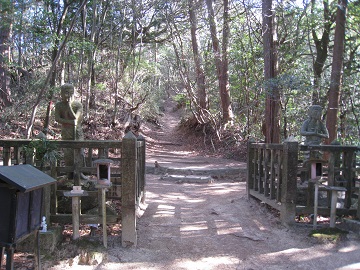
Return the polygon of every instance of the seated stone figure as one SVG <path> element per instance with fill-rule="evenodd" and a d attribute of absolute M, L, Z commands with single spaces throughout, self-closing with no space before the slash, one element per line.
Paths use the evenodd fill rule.
<path fill-rule="evenodd" d="M 319 145 L 321 144 L 323 139 L 325 138 L 329 138 L 329 134 L 327 129 L 323 122 L 321 120 L 322 107 L 318 105 L 313 105 L 309 107 L 309 119 L 305 120 L 301 128 L 300 132 L 302 136 L 305 136 L 305 145 Z"/>
<path fill-rule="evenodd" d="M 62 100 L 56 103 L 55 108 L 55 120 L 61 124 L 61 134 L 62 140 L 83 140 L 84 138 L 82 129 L 83 109 L 81 102 L 74 100 L 74 96 L 75 92 L 73 84 L 65 84 L 61 86 L 61 96 Z M 71 149 L 65 149 L 64 154 L 65 166 L 74 166 L 74 151 Z M 81 157 L 80 164 L 83 164 L 83 155 L 82 150 L 80 154 Z M 81 174 L 82 180 L 87 178 Z M 73 175 L 68 175 L 71 177 Z"/>
<path fill-rule="evenodd" d="M 301 128 L 301 135 L 305 136 L 305 140 L 304 145 L 320 145 L 323 139 L 329 137 L 328 131 L 326 127 L 322 121 L 321 122 L 322 107 L 318 105 L 313 105 L 309 107 L 309 119 L 305 120 Z M 306 174 L 303 178 L 306 179 L 310 179 L 311 161 L 319 161 L 316 168 L 316 175 L 321 175 L 321 161 L 323 158 L 323 154 L 321 151 L 317 151 L 311 150 L 313 151 L 304 151 L 304 164 L 303 166 L 307 168 L 308 172 Z"/>

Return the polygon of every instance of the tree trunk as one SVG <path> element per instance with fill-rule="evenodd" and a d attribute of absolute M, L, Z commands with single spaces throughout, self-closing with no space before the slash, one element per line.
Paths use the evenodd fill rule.
<path fill-rule="evenodd" d="M 330 37 L 330 31 L 333 21 L 331 18 L 328 1 L 323 1 L 324 11 L 324 18 L 325 22 L 324 23 L 322 36 L 319 40 L 314 26 L 312 26 L 312 36 L 315 46 L 316 50 L 316 54 L 315 58 L 313 62 L 314 86 L 312 100 L 312 104 L 323 105 L 321 101 L 321 79 L 325 63 L 328 56 L 328 49 Z M 313 14 L 315 6 L 315 0 L 311 0 L 311 13 Z"/>
<path fill-rule="evenodd" d="M 223 21 L 224 26 L 223 27 L 223 31 L 222 54 L 222 61 L 221 76 L 219 80 L 220 82 L 220 90 L 224 122 L 230 121 L 234 118 L 231 104 L 231 100 L 229 82 L 228 56 L 228 52 L 229 34 L 230 33 L 229 24 L 230 19 L 229 16 L 229 4 L 228 0 L 223 1 L 224 6 Z"/>
<path fill-rule="evenodd" d="M 93 3 L 92 8 L 93 12 L 92 17 L 92 21 L 90 37 L 90 43 L 94 46 L 90 50 L 88 54 L 88 64 L 87 83 L 87 87 L 85 103 L 85 109 L 84 114 L 86 119 L 87 118 L 89 117 L 89 111 L 92 106 L 92 92 L 94 91 L 92 88 L 94 83 L 93 80 L 94 76 L 95 78 L 94 71 L 94 66 L 96 53 L 95 42 L 96 29 L 98 17 L 97 2 L 98 1 L 94 0 Z"/>
<path fill-rule="evenodd" d="M 0 26 L 0 105 L 6 107 L 11 105 L 10 77 L 8 73 L 8 64 L 10 61 L 10 42 L 12 29 L 13 19 L 13 4 L 11 0 L 7 0 L 2 3 L 1 7 L 0 20 L 1 21 Z"/>
<path fill-rule="evenodd" d="M 231 106 L 231 100 L 229 88 L 228 75 L 227 47 L 228 47 L 229 24 L 228 7 L 228 0 L 223 0 L 224 8 L 223 45 L 221 53 L 220 49 L 219 40 L 218 40 L 215 20 L 215 16 L 212 4 L 212 0 L 206 0 L 206 3 L 208 11 L 210 32 L 211 36 L 213 52 L 214 52 L 215 62 L 217 73 L 222 112 L 223 120 L 225 124 L 233 119 L 233 114 Z"/>
<path fill-rule="evenodd" d="M 196 35 L 197 27 L 197 19 L 195 13 L 196 9 L 196 5 L 194 4 L 194 0 L 188 0 L 189 8 L 189 14 L 191 26 L 191 39 L 195 65 L 196 73 L 197 94 L 198 98 L 198 106 L 199 106 L 198 110 L 200 113 L 202 109 L 208 109 L 208 99 L 205 86 L 205 76 L 202 63 L 202 58 L 199 52 L 198 46 L 197 33 Z"/>
<path fill-rule="evenodd" d="M 342 80 L 343 59 L 345 38 L 346 8 L 347 10 L 347 0 L 339 0 L 338 5 L 336 17 L 336 23 L 334 43 L 333 57 L 331 77 L 330 87 L 329 94 L 329 100 L 328 104 L 327 113 L 326 125 L 329 132 L 329 138 L 325 140 L 326 144 L 330 144 L 333 140 L 337 139 L 337 130 L 339 102 Z"/>
<path fill-rule="evenodd" d="M 274 16 L 272 4 L 272 0 L 263 0 L 262 6 L 263 18 L 263 35 L 264 57 L 264 70 L 265 86 L 267 94 L 266 93 L 265 116 L 265 143 L 280 143 L 280 132 L 279 113 L 280 101 L 279 94 L 277 86 L 272 83 L 269 83 L 270 80 L 276 77 L 277 69 L 277 60 L 276 49 L 275 44 L 276 36 L 275 28 L 273 24 L 274 20 Z"/>

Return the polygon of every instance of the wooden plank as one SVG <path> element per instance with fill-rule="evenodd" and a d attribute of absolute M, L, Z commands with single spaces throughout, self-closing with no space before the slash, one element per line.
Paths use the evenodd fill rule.
<path fill-rule="evenodd" d="M 275 150 L 271 150 L 270 163 L 270 173 L 269 194 L 269 198 L 273 200 L 274 198 L 275 200 L 275 183 L 276 175 L 275 170 L 276 158 L 276 154 Z"/>
<path fill-rule="evenodd" d="M 93 197 L 97 197 L 98 196 L 98 192 L 97 190 L 93 191 L 90 191 L 86 190 L 87 194 L 87 196 Z M 56 193 L 57 196 L 63 196 L 64 194 L 64 192 L 68 192 L 71 190 L 57 190 Z"/>
<path fill-rule="evenodd" d="M 314 151 L 314 150 L 326 152 L 339 152 L 356 151 L 360 151 L 360 147 L 359 146 L 341 145 L 310 145 L 306 146 L 304 145 L 300 145 L 300 151 Z"/>
<path fill-rule="evenodd" d="M 269 149 L 265 149 L 264 152 L 264 159 L 263 163 L 264 171 L 264 179 L 263 183 L 264 187 L 264 194 L 267 198 L 268 197 L 270 193 L 269 184 L 269 179 L 271 167 L 271 161 L 269 161 L 269 152 L 271 156 L 271 150 Z"/>
<path fill-rule="evenodd" d="M 252 143 L 251 148 L 260 149 L 276 149 L 280 150 L 284 147 L 283 146 L 282 144 L 275 144 L 259 143 L 255 143 L 257 144 L 253 144 Z"/>
<path fill-rule="evenodd" d="M 296 215 L 309 215 L 314 213 L 314 209 L 313 207 L 303 206 L 296 206 Z M 339 216 L 346 215 L 356 215 L 356 209 L 337 208 L 336 211 Z M 318 207 L 318 215 L 325 216 L 330 216 L 330 208 L 326 207 Z"/>
<path fill-rule="evenodd" d="M 252 190 L 250 190 L 250 195 L 258 199 L 267 204 L 273 208 L 279 210 L 280 212 L 281 208 L 281 204 L 280 204 L 274 200 L 270 200 L 269 198 L 264 196 L 264 195 Z"/>
<path fill-rule="evenodd" d="M 279 149 L 278 157 L 278 161 L 277 159 L 278 165 L 277 179 L 276 188 L 276 194 L 275 199 L 278 201 L 282 200 L 281 199 L 281 184 L 283 180 L 282 175 L 282 169 L 283 151 L 280 151 Z"/>
<path fill-rule="evenodd" d="M 102 222 L 102 217 L 98 215 L 81 214 L 80 217 L 80 224 L 101 224 Z M 72 215 L 70 214 L 55 214 L 57 215 L 52 215 L 50 216 L 51 222 L 55 223 L 64 224 L 71 224 L 72 222 Z M 107 224 L 115 224 L 119 223 L 119 216 L 115 215 L 107 215 L 106 220 L 107 218 Z"/>
<path fill-rule="evenodd" d="M 258 172 L 259 176 L 258 179 L 258 191 L 261 193 L 265 192 L 264 191 L 263 183 L 264 171 L 263 163 L 264 153 L 264 149 L 260 149 L 258 157 Z"/>

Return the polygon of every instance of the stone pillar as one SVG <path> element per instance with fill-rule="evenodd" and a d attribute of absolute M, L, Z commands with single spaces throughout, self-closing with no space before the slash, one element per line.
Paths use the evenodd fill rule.
<path fill-rule="evenodd" d="M 137 168 L 136 164 L 137 158 L 137 140 L 133 133 L 130 130 L 124 137 L 122 141 L 122 153 L 121 157 L 122 179 L 121 197 L 122 203 L 122 247 L 136 247 L 137 243 L 136 220 L 136 186 Z"/>

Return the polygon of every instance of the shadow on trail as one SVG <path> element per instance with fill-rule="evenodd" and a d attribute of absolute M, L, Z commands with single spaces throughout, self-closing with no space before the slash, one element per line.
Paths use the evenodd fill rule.
<path fill-rule="evenodd" d="M 277 269 L 305 269 L 309 267 L 316 269 L 336 269 L 353 263 L 357 263 L 360 256 L 359 246 L 349 243 L 339 247 L 328 245 L 315 244 L 311 242 L 304 231 L 289 230 L 280 225 L 277 218 L 265 208 L 253 200 L 247 200 L 245 182 L 218 182 L 203 184 L 177 184 L 173 182 L 159 180 L 157 176 L 152 176 L 148 182 L 147 191 L 147 202 L 148 206 L 144 214 L 138 221 L 138 247 L 132 251 L 124 250 L 115 256 L 127 264 L 117 264 L 117 268 L 111 268 L 107 263 L 108 268 L 103 269 Z"/>

